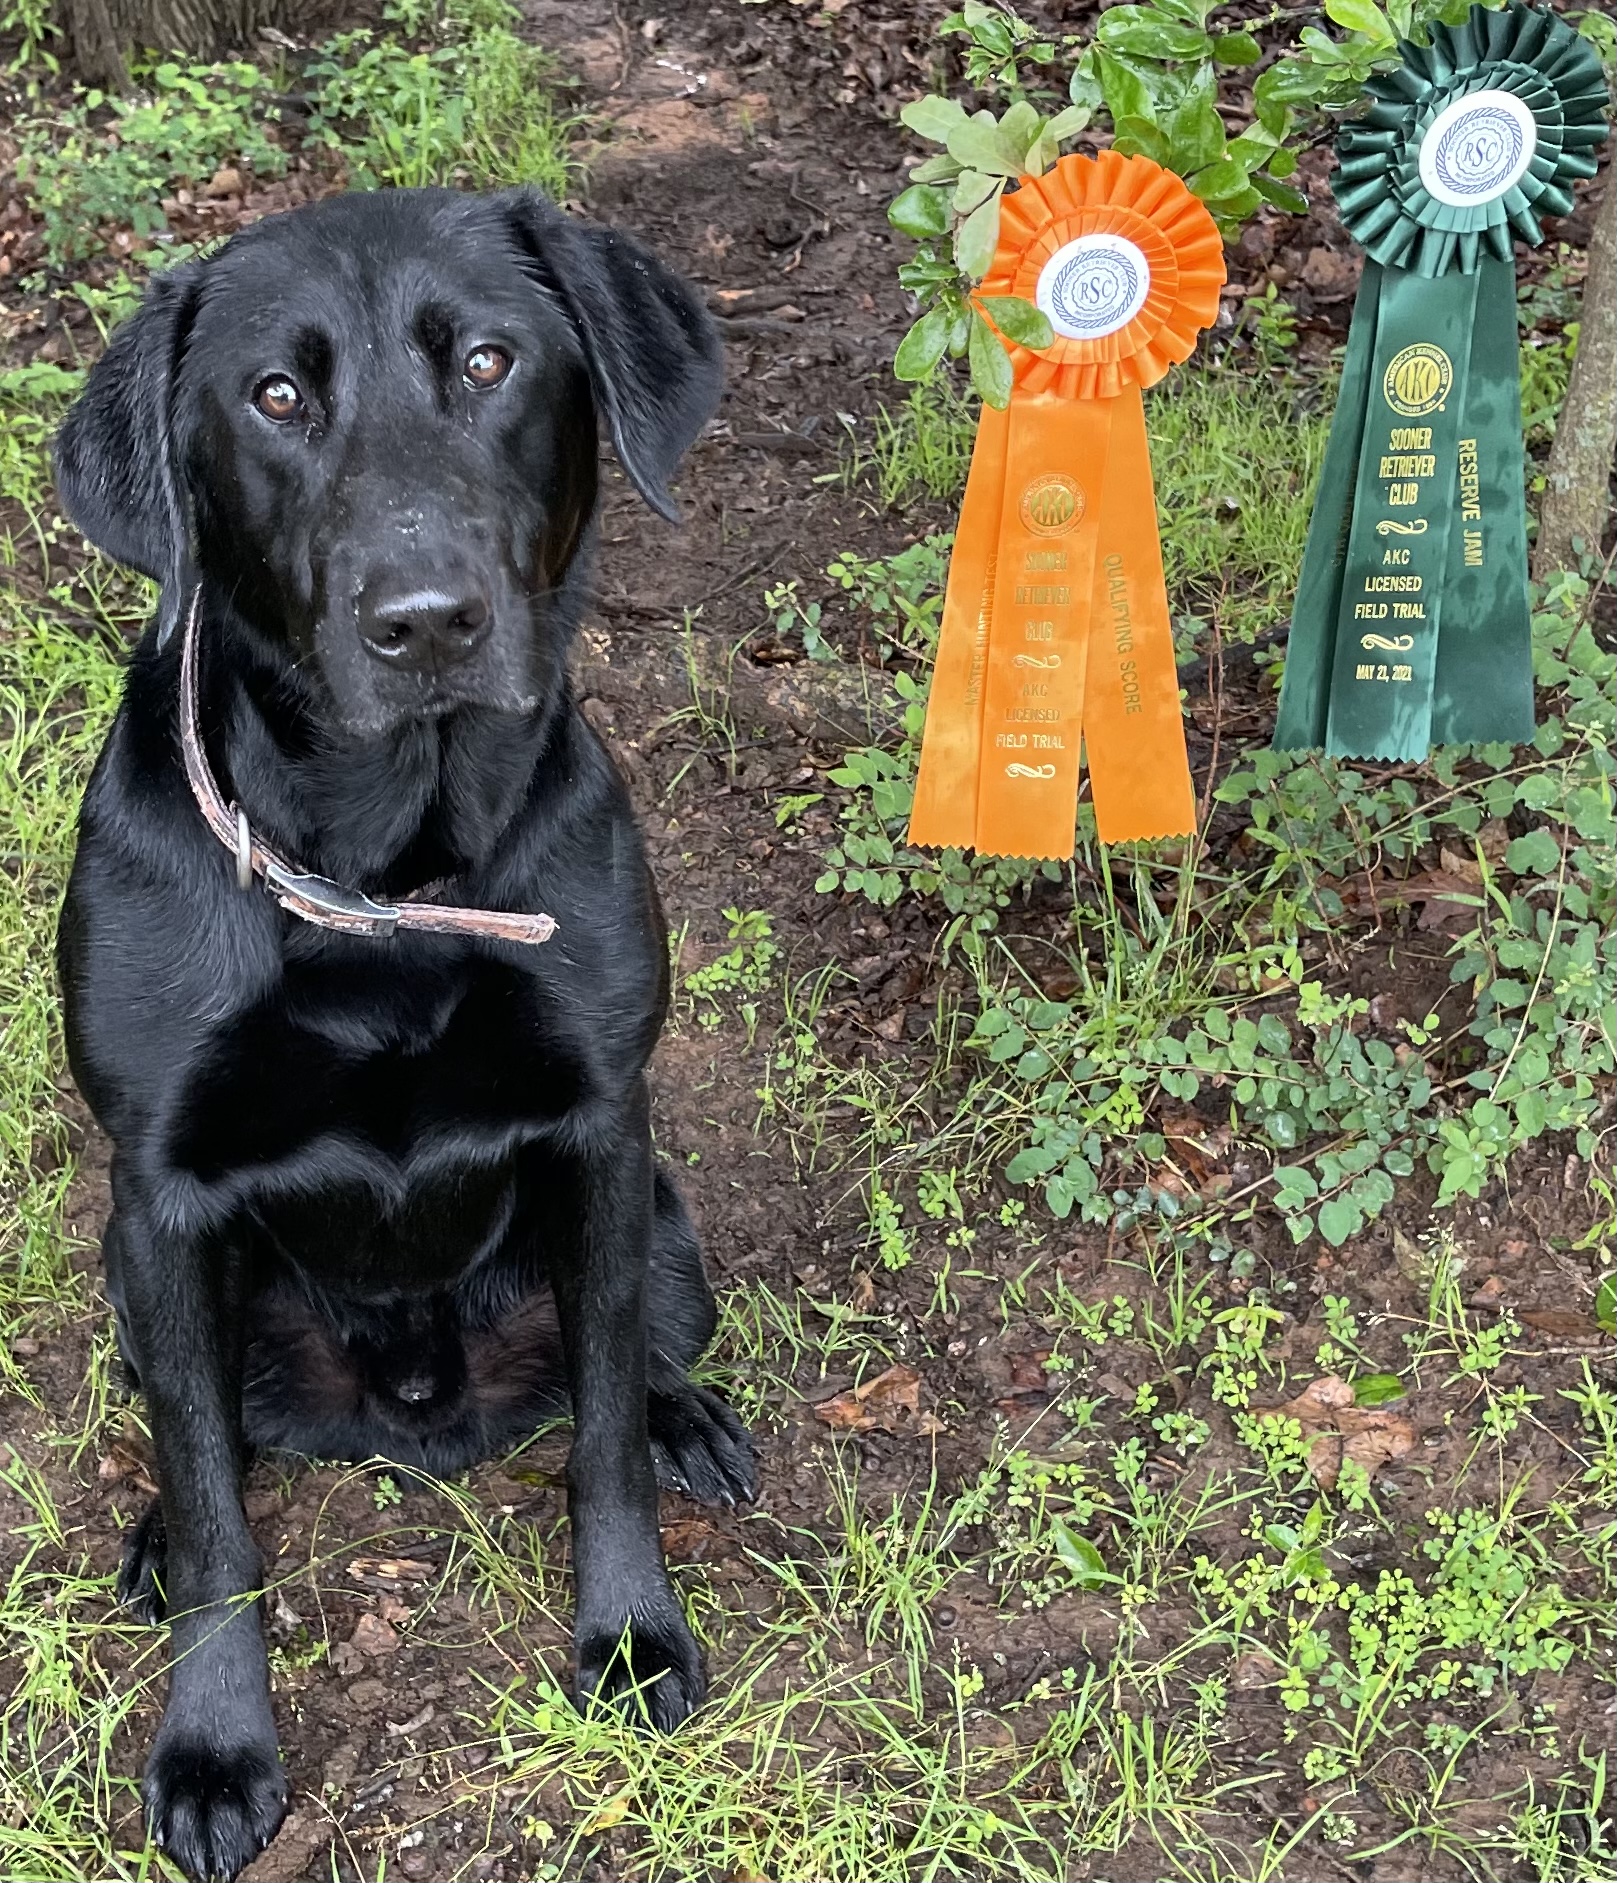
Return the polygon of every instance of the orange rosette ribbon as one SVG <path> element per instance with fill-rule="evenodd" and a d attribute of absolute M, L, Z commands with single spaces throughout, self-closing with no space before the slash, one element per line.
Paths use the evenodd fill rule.
<path fill-rule="evenodd" d="M 1105 843 L 1192 833 L 1195 821 L 1141 393 L 1194 351 L 1198 333 L 1215 320 L 1226 270 L 1214 219 L 1177 176 L 1148 159 L 1107 153 L 1068 157 L 1003 199 L 1000 246 L 980 288 L 986 318 L 997 295 L 1036 302 L 1056 336 L 1040 353 L 1009 345 L 1015 385 L 1007 410 L 983 409 L 953 551 L 909 833 L 911 843 L 1038 859 L 1063 859 L 1073 854 L 1081 743 L 1087 759 L 1099 835 Z"/>

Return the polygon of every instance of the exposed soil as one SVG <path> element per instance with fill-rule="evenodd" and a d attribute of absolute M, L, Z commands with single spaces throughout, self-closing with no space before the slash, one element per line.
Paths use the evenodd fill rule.
<path fill-rule="evenodd" d="M 892 708 L 874 652 L 846 639 L 839 670 L 785 658 L 760 597 L 765 586 L 796 578 L 807 598 L 830 594 L 823 569 L 839 550 L 882 556 L 952 522 L 942 505 L 889 514 L 836 480 L 842 423 L 893 397 L 888 363 L 907 318 L 883 211 L 914 151 L 893 117 L 940 57 L 936 7 L 881 0 L 754 8 L 665 0 L 653 17 L 602 0 L 529 0 L 533 29 L 575 72 L 599 142 L 582 207 L 643 237 L 705 289 L 728 342 L 729 391 L 678 483 L 685 524 L 672 531 L 648 516 L 609 457 L 598 597 L 581 639 L 578 690 L 630 780 L 686 971 L 723 949 L 726 907 L 766 910 L 794 968 L 839 967 L 827 1008 L 834 1052 L 892 1060 L 924 1041 L 943 986 L 936 921 L 908 903 L 881 918 L 862 901 L 814 893 L 838 798 L 825 773 Z M 422 1607 L 454 1520 L 437 1488 L 398 1481 L 400 1501 L 379 1508 L 376 1477 L 278 1459 L 254 1468 L 246 1508 L 279 1592 L 268 1606 L 281 1732 L 297 1803 L 283 1834 L 248 1874 L 257 1883 L 375 1874 L 380 1850 L 405 1878 L 526 1876 L 541 1854 L 514 1811 L 423 1814 L 473 1786 L 463 1713 L 538 1653 L 565 1667 L 563 1629 L 496 1634 L 470 1580 Z M 1051 1402 L 1050 1333 L 1031 1309 L 1004 1311 L 1005 1284 L 1034 1258 L 1008 1234 L 985 1228 L 943 1313 L 926 1263 L 892 1274 L 875 1264 L 847 1173 L 802 1171 L 782 1133 L 757 1125 L 773 1011 L 751 1047 L 734 1017 L 714 1031 L 685 1014 L 655 1063 L 658 1142 L 692 1202 L 720 1290 L 761 1280 L 801 1308 L 811 1345 L 833 1300 L 869 1317 L 864 1375 L 901 1361 L 921 1374 L 916 1415 L 854 1434 L 865 1493 L 877 1500 L 978 1469 L 998 1416 L 1021 1430 Z M 1592 1345 L 1583 1176 L 1566 1145 L 1552 1144 L 1455 1221 L 1479 1303 L 1549 1316 L 1532 1372 L 1545 1423 L 1515 1454 L 1523 1472 L 1573 1415 L 1554 1395 Z M 774 1587 L 750 1556 L 788 1553 L 791 1529 L 827 1527 L 826 1425 L 814 1405 L 856 1384 L 845 1352 L 823 1366 L 811 1352 L 757 1421 L 763 1480 L 757 1513 L 717 1514 L 669 1496 L 663 1513 L 669 1556 L 722 1587 L 727 1607 L 767 1617 Z M 11 1401 L 7 1438 L 50 1475 L 65 1519 L 110 1573 L 127 1523 L 152 1488 L 139 1434 L 109 1425 L 100 1456 L 69 1472 L 42 1439 L 82 1391 L 99 1322 L 82 1322 L 25 1353 L 47 1416 Z M 1341 1252 L 1293 1251 L 1279 1228 L 1251 1230 L 1292 1314 L 1283 1345 L 1304 1367 L 1324 1334 L 1316 1301 L 1329 1290 L 1382 1317 L 1393 1364 L 1398 1324 L 1423 1314 L 1426 1291 L 1393 1242 L 1426 1229 L 1419 1178 L 1389 1215 Z M 1117 1619 L 1098 1597 L 1072 1596 L 1019 1616 L 963 1580 L 933 1623 L 988 1680 L 973 1706 L 985 1715 L 1112 1640 Z M 1343 337 L 1357 270 L 1322 190 L 1308 219 L 1265 218 L 1232 255 L 1226 326 L 1251 288 L 1279 281 L 1316 356 Z M 507 1464 L 473 1473 L 468 1494 L 487 1519 L 529 1525 L 553 1571 L 565 1567 L 561 1434 L 547 1435 Z M 1415 1015 L 1447 986 L 1446 935 L 1394 911 L 1344 942 L 1356 988 L 1396 986 Z M 1466 1443 L 1436 1393 L 1403 1406 L 1417 1443 L 1379 1477 L 1409 1537 L 1460 1471 Z M 1056 1225 L 1036 1258 L 1085 1299 L 1130 1293 L 1138 1281 L 1128 1240 Z M 1270 1692 L 1237 1694 L 1228 1729 L 1233 1757 L 1256 1759 L 1286 1724 Z M 1203 785 L 1217 716 L 1270 711 L 1256 696 L 1212 698 L 1193 669 L 1191 764 Z M 1446 1857 L 1409 1847 L 1376 1864 L 1334 1863 L 1333 1873 L 1400 1883 L 1461 1874 Z M 104 1149 L 87 1126 L 69 1220 L 88 1242 L 103 1214 Z M 1124 1342 L 1107 1349 L 1101 1429 L 1124 1435 L 1120 1403 L 1155 1363 Z M 10 302 L 13 355 L 65 356 L 54 311 Z M 156 1691 L 134 1710 L 114 1749 L 117 1770 L 136 1775 L 157 1717 Z M 1247 1797 L 1254 1837 L 1313 1806 L 1273 1785 Z M 731 736 L 717 736 L 691 714 L 696 691 L 728 681 Z M 227 211 L 241 220 L 328 185 L 313 172 Z M 1052 933 L 1062 911 L 1033 898 L 1015 932 Z M 787 832 L 775 820 L 780 795 L 824 793 Z M 1145 1849 L 1105 1862 L 1110 1878 L 1158 1875 Z M 153 1648 L 109 1635 L 102 1663 L 117 1670 Z M 619 1876 L 609 1826 L 596 1838 L 590 1876 Z M 139 1843 L 133 1790 L 116 1798 L 124 1849 Z M 720 1690 L 739 1648 L 734 1625 L 709 1671 Z M 1206 1464 L 1232 1461 L 1229 1429 L 1216 1427 Z M 1224 1306 L 1248 1286 L 1214 1273 L 1209 1291 Z M 1599 1697 L 1561 1691 L 1563 1722 Z M 1364 1842 L 1375 1841 L 1374 1787 L 1365 1787 Z"/>

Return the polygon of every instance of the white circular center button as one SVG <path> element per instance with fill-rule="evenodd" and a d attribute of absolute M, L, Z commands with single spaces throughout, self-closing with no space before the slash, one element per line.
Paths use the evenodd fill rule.
<path fill-rule="evenodd" d="M 1035 293 L 1036 303 L 1058 334 L 1075 339 L 1099 339 L 1120 330 L 1138 314 L 1150 291 L 1150 270 L 1145 256 L 1137 246 L 1122 236 L 1096 233 L 1078 238 L 1056 251 L 1041 269 Z"/>
<path fill-rule="evenodd" d="M 1427 129 L 1419 147 L 1418 164 L 1421 183 L 1432 198 L 1450 208 L 1487 204 L 1514 187 L 1530 167 L 1537 145 L 1537 125 L 1531 110 L 1517 95 L 1501 90 L 1483 90 L 1458 98 L 1442 110 Z"/>

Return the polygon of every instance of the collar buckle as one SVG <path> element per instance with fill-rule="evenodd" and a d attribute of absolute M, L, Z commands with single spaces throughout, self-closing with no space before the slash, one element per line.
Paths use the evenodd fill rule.
<path fill-rule="evenodd" d="M 398 927 L 401 912 L 394 906 L 377 903 L 362 893 L 319 875 L 295 872 L 273 861 L 264 870 L 265 885 L 284 909 L 332 928 L 357 935 L 377 937 L 391 936 Z"/>

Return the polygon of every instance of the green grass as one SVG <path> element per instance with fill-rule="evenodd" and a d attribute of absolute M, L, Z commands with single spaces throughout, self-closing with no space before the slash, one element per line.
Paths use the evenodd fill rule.
<path fill-rule="evenodd" d="M 514 31 L 521 14 L 502 0 L 399 0 L 383 9 L 383 30 L 361 29 L 324 41 L 296 74 L 242 62 L 192 63 L 151 55 L 132 61 L 133 96 L 123 99 L 76 87 L 71 103 L 23 120 L 19 177 L 43 222 L 45 256 L 57 268 L 95 256 L 116 229 L 168 241 L 162 201 L 183 189 L 199 190 L 226 164 L 240 172 L 247 188 L 285 173 L 291 133 L 275 96 L 295 85 L 312 96 L 307 145 L 340 155 L 352 186 L 537 186 L 560 200 L 579 172 L 575 146 L 580 120 L 558 103 L 559 66 L 552 56 Z"/>
<path fill-rule="evenodd" d="M 1211 369 L 1183 367 L 1147 395 L 1146 404 L 1168 586 L 1180 615 L 1218 626 L 1230 640 L 1245 641 L 1284 620 L 1301 557 L 1311 496 L 1323 456 L 1331 401 L 1317 389 L 1305 404 L 1289 376 L 1258 377 L 1232 367 Z M 902 509 L 924 498 L 955 499 L 963 492 L 975 434 L 975 405 L 941 375 L 915 386 L 900 405 L 879 409 L 867 432 L 854 430 L 839 475 L 849 486 L 869 488 L 883 507 Z"/>
<path fill-rule="evenodd" d="M 0 1378 L 15 1389 L 22 1381 L 7 1338 L 33 1317 L 84 1305 L 83 1286 L 70 1264 L 61 1229 L 61 1211 L 75 1172 L 58 1108 L 61 1056 L 52 944 L 82 784 L 108 725 L 118 689 L 117 648 L 142 610 L 129 585 L 99 563 L 67 587 L 51 582 L 56 539 L 45 509 L 44 441 L 77 381 L 70 372 L 35 367 L 0 376 L 0 498 L 28 521 L 0 538 L 0 732 L 0 826 L 7 834 L 5 868 L 0 870 L 0 1242 L 10 1258 L 0 1269 Z"/>
<path fill-rule="evenodd" d="M 365 29 L 337 36 L 323 47 L 305 75 L 317 88 L 313 133 L 344 153 L 352 181 L 360 186 L 474 185 L 482 189 L 532 183 L 561 200 L 578 170 L 571 143 L 580 121 L 556 105 L 557 61 L 512 30 L 521 13 L 501 0 L 446 0 L 438 7 L 399 0 L 382 14 L 407 40 Z"/>

